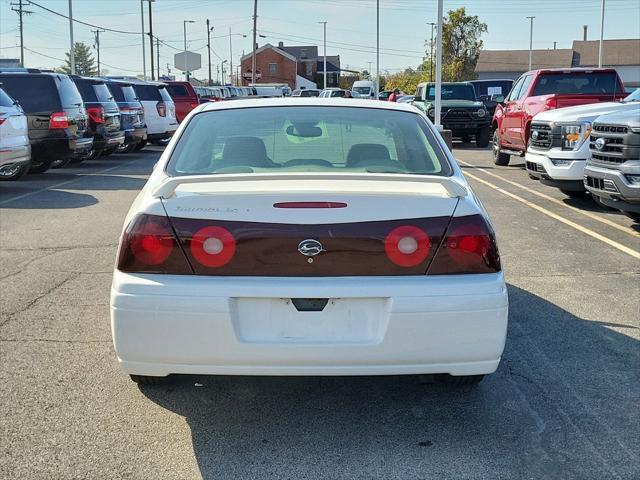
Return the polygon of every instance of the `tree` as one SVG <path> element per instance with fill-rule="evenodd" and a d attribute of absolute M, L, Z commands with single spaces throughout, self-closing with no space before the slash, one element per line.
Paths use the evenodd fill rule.
<path fill-rule="evenodd" d="M 479 20 L 478 16 L 472 16 L 466 15 L 465 6 L 455 10 L 450 10 L 444 20 L 442 29 L 443 37 L 443 80 L 450 81 L 464 81 L 476 78 L 475 69 L 480 52 L 483 46 L 481 35 L 487 31 L 487 25 Z"/>
<path fill-rule="evenodd" d="M 81 42 L 76 42 L 74 45 L 75 74 L 83 76 L 93 76 L 97 75 L 97 68 L 96 63 L 91 53 L 89 46 Z M 60 67 L 60 71 L 67 74 L 71 73 L 70 53 L 66 53 L 66 64 Z"/>

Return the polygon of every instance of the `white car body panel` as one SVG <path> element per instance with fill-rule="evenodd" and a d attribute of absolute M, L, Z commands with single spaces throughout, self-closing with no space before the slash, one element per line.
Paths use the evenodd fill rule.
<path fill-rule="evenodd" d="M 29 163 L 31 158 L 31 151 L 28 133 L 27 117 L 17 105 L 5 107 L 0 105 L 0 117 L 3 121 L 0 125 L 0 168 Z"/>
<path fill-rule="evenodd" d="M 447 373 L 454 375 L 475 375 L 493 373 L 499 364 L 507 332 L 508 300 L 503 273 L 440 275 L 309 277 L 213 276 L 125 273 L 115 269 L 111 293 L 111 322 L 115 349 L 124 372 L 137 375 L 165 376 L 171 374 L 291 375 L 369 375 Z M 433 129 L 451 164 L 455 175 L 437 182 L 415 175 L 397 175 L 398 179 L 312 179 L 292 182 L 281 178 L 252 180 L 253 173 L 235 181 L 208 181 L 173 185 L 166 195 L 156 195 L 168 178 L 164 170 L 175 145 L 192 116 L 204 111 L 289 105 L 330 105 L 400 110 L 427 117 L 414 107 L 390 102 L 364 102 L 356 100 L 299 98 L 295 99 L 265 99 L 203 104 L 191 112 L 176 132 L 128 214 L 125 225 L 138 213 L 175 217 L 299 224 L 320 224 L 453 215 L 462 216 L 485 213 L 439 134 Z M 273 203 L 282 201 L 346 201 L 350 208 L 309 210 L 275 209 Z M 297 311 L 291 303 L 291 298 L 324 298 L 330 301 L 322 312 Z M 459 197 L 444 186 L 449 180 L 460 186 Z"/>
<path fill-rule="evenodd" d="M 144 109 L 144 116 L 148 135 L 162 134 L 166 132 L 174 132 L 178 127 L 178 123 L 175 114 L 175 106 L 173 102 L 166 102 L 165 100 L 167 114 L 163 117 L 159 115 L 156 107 L 157 101 L 140 100 Z"/>

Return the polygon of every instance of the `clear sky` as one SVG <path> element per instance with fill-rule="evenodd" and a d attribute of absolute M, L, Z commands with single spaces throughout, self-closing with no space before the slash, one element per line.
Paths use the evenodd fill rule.
<path fill-rule="evenodd" d="M 375 62 L 376 0 L 258 0 L 258 33 L 267 37 L 259 39 L 259 44 L 284 41 L 286 45 L 302 44 L 322 46 L 322 26 L 316 22 L 327 21 L 328 55 L 340 54 L 342 67 L 356 70 L 369 69 L 369 62 Z M 529 21 L 524 17 L 534 15 L 534 48 L 553 48 L 554 40 L 559 48 L 570 48 L 573 40 L 582 38 L 582 25 L 588 25 L 588 39 L 599 38 L 601 0 L 444 0 L 445 11 L 464 6 L 488 25 L 488 31 L 483 38 L 486 49 L 529 49 Z M 194 74 L 199 78 L 206 78 L 206 17 L 214 27 L 212 44 L 214 65 L 229 57 L 229 27 L 233 34 L 233 63 L 237 64 L 240 56 L 251 49 L 253 0 L 156 0 L 153 4 L 153 33 L 166 43 L 160 47 L 161 74 L 167 73 L 166 63 L 173 64 L 173 55 L 183 48 L 183 20 L 193 20 L 197 23 L 187 24 L 188 48 L 203 54 L 203 68 Z M 431 27 L 426 24 L 436 20 L 436 0 L 380 0 L 380 70 L 394 72 L 420 63 Z M 27 67 L 53 67 L 61 65 L 69 45 L 69 21 L 34 5 L 25 8 L 34 13 L 25 18 L 25 56 Z M 140 0 L 73 0 L 73 12 L 76 19 L 104 27 L 129 32 L 140 32 Z M 136 74 L 142 71 L 141 34 L 105 32 L 101 34 L 101 61 L 111 74 Z M 604 39 L 640 38 L 640 0 L 606 0 Z M 19 58 L 18 16 L 9 5 L 19 0 L 0 0 L 0 58 Z M 92 27 L 75 23 L 74 39 L 93 45 Z M 62 14 L 68 15 L 68 0 L 34 0 L 39 4 Z M 145 24 L 148 19 L 145 0 Z"/>

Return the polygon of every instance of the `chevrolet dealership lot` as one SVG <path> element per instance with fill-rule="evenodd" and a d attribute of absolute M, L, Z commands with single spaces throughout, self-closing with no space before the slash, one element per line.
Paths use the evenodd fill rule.
<path fill-rule="evenodd" d="M 619 212 L 603 211 L 587 198 L 572 199 L 525 176 L 523 159 L 512 157 L 510 167 L 494 166 L 489 150 L 456 145 L 453 153 L 491 216 L 496 230 L 509 289 L 510 313 L 506 350 L 498 371 L 473 388 L 453 388 L 410 377 L 176 377 L 158 386 L 137 386 L 119 369 L 113 349 L 109 321 L 109 290 L 118 240 L 124 216 L 163 149 L 151 146 L 133 154 L 112 156 L 0 186 L 0 302 L 2 317 L 0 324 L 0 478 L 380 478 L 389 479 L 636 478 L 640 477 L 640 226 Z"/>

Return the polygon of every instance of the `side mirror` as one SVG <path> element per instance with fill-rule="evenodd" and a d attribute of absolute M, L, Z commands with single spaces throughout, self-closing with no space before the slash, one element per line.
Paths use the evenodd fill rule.
<path fill-rule="evenodd" d="M 491 101 L 497 103 L 503 104 L 505 100 L 504 95 L 492 95 L 491 97 Z"/>

